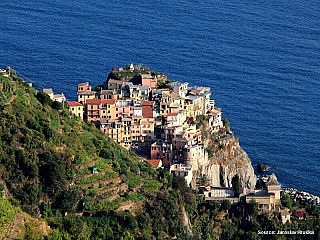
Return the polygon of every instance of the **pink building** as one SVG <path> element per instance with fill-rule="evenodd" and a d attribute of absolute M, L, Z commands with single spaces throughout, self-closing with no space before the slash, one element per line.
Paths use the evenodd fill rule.
<path fill-rule="evenodd" d="M 86 103 L 87 107 L 86 109 L 87 115 L 87 120 L 90 121 L 95 122 L 100 121 L 100 117 L 101 101 L 100 99 L 88 99 Z"/>
<path fill-rule="evenodd" d="M 129 99 L 125 99 L 127 100 L 116 100 L 115 107 L 115 116 L 116 118 L 120 118 L 121 116 L 126 117 L 132 117 L 134 112 L 134 104 L 133 100 Z"/>
<path fill-rule="evenodd" d="M 92 89 L 89 83 L 90 82 L 84 82 L 86 83 L 82 83 L 78 84 L 78 88 L 77 89 L 78 93 L 88 92 L 92 91 Z"/>

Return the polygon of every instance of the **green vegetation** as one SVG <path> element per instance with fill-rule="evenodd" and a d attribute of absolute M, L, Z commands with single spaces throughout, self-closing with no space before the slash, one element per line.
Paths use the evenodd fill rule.
<path fill-rule="evenodd" d="M 138 175 L 130 173 L 127 173 L 126 178 L 125 177 L 124 182 L 126 182 L 130 188 L 132 188 L 136 187 L 142 183 L 142 178 Z"/>
<path fill-rule="evenodd" d="M 12 196 L 11 200 L 0 198 L 0 230 L 12 222 L 16 213 L 22 210 L 38 218 L 44 219 L 51 228 L 46 240 L 66 239 L 234 239 L 262 239 L 266 237 L 257 234 L 257 230 L 292 230 L 296 229 L 313 230 L 319 235 L 319 219 L 300 220 L 294 217 L 292 223 L 282 224 L 278 214 L 269 215 L 259 212 L 256 202 L 233 204 L 227 201 L 205 201 L 188 186 L 183 178 L 176 176 L 171 176 L 163 169 L 156 170 L 147 162 L 139 162 L 134 153 L 129 153 L 96 129 L 94 125 L 81 121 L 76 117 L 71 116 L 68 110 L 59 104 L 51 101 L 46 94 L 38 92 L 12 72 L 12 78 L 1 78 L 0 103 L 0 170 L 1 190 L 5 186 Z M 29 222 L 25 224 L 26 232 L 25 239 L 41 239 L 43 234 L 38 223 Z M 306 204 L 307 216 L 315 216 L 319 212 L 319 208 Z M 284 196 L 282 201 L 284 206 L 290 207 L 290 200 Z M 95 165 L 99 171 L 94 174 L 89 170 Z M 286 236 L 286 238 L 299 239 L 298 235 Z M 238 184 L 235 178 L 234 185 L 238 191 Z M 189 221 L 182 221 L 185 214 Z M 201 115 L 196 121 L 202 121 Z M 201 181 L 206 181 L 205 175 Z"/>
<path fill-rule="evenodd" d="M 11 204 L 9 200 L 1 198 L 0 199 L 0 234 L 3 233 L 3 229 L 14 220 L 15 216 L 15 215 L 17 211 L 16 207 Z"/>
<path fill-rule="evenodd" d="M 241 182 L 238 174 L 236 174 L 232 179 L 232 186 L 234 190 L 236 195 L 240 195 L 239 194 L 241 191 Z"/>

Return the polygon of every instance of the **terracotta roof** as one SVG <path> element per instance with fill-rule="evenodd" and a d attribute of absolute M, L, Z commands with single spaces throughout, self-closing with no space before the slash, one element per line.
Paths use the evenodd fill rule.
<path fill-rule="evenodd" d="M 67 102 L 67 103 L 70 107 L 83 106 L 81 103 L 77 102 Z"/>
<path fill-rule="evenodd" d="M 178 116 L 178 113 L 168 113 L 167 116 Z"/>
<path fill-rule="evenodd" d="M 105 99 L 107 100 L 101 100 L 102 103 L 110 104 L 112 104 L 110 105 L 115 104 L 115 100 Z"/>
<path fill-rule="evenodd" d="M 142 101 L 142 105 L 147 106 L 145 105 L 153 106 L 154 105 L 154 101 Z"/>
<path fill-rule="evenodd" d="M 88 104 L 100 104 L 101 102 L 101 100 L 99 99 L 89 99 L 85 102 Z"/>
<path fill-rule="evenodd" d="M 154 167 L 156 168 L 159 167 L 160 161 L 162 160 L 158 159 L 152 159 L 150 160 L 145 160 L 148 162 Z"/>

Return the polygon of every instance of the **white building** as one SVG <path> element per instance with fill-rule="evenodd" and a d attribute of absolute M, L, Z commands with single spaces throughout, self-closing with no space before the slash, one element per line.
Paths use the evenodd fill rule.
<path fill-rule="evenodd" d="M 192 180 L 192 167 L 190 166 L 186 166 L 183 164 L 174 164 L 170 166 L 170 174 L 174 174 L 179 176 L 184 177 L 187 182 L 187 183 L 189 186 Z"/>
<path fill-rule="evenodd" d="M 50 96 L 51 99 L 54 100 L 54 93 L 52 88 L 43 88 L 42 91 Z"/>
<path fill-rule="evenodd" d="M 221 187 L 216 187 L 208 186 L 206 187 L 200 187 L 199 189 L 199 193 L 204 195 L 206 199 L 209 198 L 223 198 L 234 197 L 235 193 L 233 188 Z"/>
<path fill-rule="evenodd" d="M 208 121 L 208 125 L 212 133 L 213 132 L 217 132 L 219 131 L 222 126 L 223 128 L 222 116 L 221 109 L 217 108 L 210 110 L 210 113 L 209 111 L 207 119 Z"/>
<path fill-rule="evenodd" d="M 173 92 L 179 95 L 179 96 L 184 97 L 186 96 L 188 91 L 188 87 L 189 83 L 171 82 L 172 83 L 168 83 L 167 86 L 168 87 L 173 90 Z"/>
<path fill-rule="evenodd" d="M 53 99 L 54 101 L 61 102 L 61 103 L 66 101 L 66 98 L 64 94 L 62 93 L 60 94 L 54 94 Z"/>

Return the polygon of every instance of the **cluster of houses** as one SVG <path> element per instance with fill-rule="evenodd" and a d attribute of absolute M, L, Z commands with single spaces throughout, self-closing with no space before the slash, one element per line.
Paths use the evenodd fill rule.
<path fill-rule="evenodd" d="M 192 179 L 192 167 L 196 162 L 205 158 L 206 154 L 203 144 L 201 131 L 195 126 L 194 121 L 198 115 L 203 115 L 206 119 L 212 133 L 218 132 L 223 126 L 220 109 L 215 107 L 215 101 L 210 99 L 211 93 L 208 87 L 190 87 L 189 83 L 169 82 L 164 75 L 156 75 L 149 73 L 121 80 L 109 78 L 98 91 L 94 91 L 89 82 L 80 83 L 77 88 L 78 102 L 67 102 L 73 114 L 94 123 L 99 129 L 124 148 L 137 152 L 139 155 L 146 156 L 154 166 L 160 166 L 169 168 L 187 179 Z M 187 180 L 189 184 L 191 180 Z"/>

